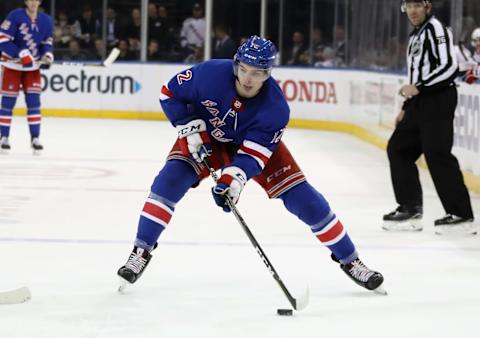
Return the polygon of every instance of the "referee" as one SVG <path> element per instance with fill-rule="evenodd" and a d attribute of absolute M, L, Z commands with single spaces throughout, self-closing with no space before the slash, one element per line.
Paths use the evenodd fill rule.
<path fill-rule="evenodd" d="M 406 99 L 400 112 L 396 119 L 396 127 L 388 143 L 387 150 L 390 165 L 391 177 L 396 200 L 399 205 L 397 209 L 383 217 L 385 230 L 414 231 L 422 230 L 421 220 L 423 213 L 423 204 L 422 191 L 416 162 L 423 152 L 437 192 L 446 213 L 445 217 L 438 219 L 434 222 L 436 234 L 440 234 L 453 231 L 475 233 L 473 226 L 473 214 L 469 195 L 457 160 L 451 152 L 453 141 L 453 122 L 457 101 L 457 90 L 454 82 L 458 69 L 451 32 L 437 19 L 432 14 L 432 0 L 402 0 L 402 12 L 406 12 L 410 22 L 415 28 L 411 33 L 407 53 L 409 83 L 401 87 L 399 94 Z"/>

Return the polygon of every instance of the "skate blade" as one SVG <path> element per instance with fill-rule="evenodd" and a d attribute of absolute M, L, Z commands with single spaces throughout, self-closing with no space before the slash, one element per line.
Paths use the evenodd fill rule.
<path fill-rule="evenodd" d="M 445 235 L 453 237 L 457 237 L 474 236 L 478 234 L 478 227 L 476 227 L 472 224 L 462 224 L 458 225 L 451 225 L 439 226 L 435 226 L 435 234 L 438 235 Z"/>
<path fill-rule="evenodd" d="M 119 278 L 119 285 L 117 291 L 120 293 L 124 293 L 125 289 L 126 291 L 127 285 L 127 281 L 124 279 L 120 277 Z"/>
<path fill-rule="evenodd" d="M 0 154 L 3 155 L 8 155 L 9 154 L 9 150 L 7 149 L 0 149 Z"/>
<path fill-rule="evenodd" d="M 42 150 L 32 150 L 32 154 L 35 156 L 40 156 L 42 154 Z"/>
<path fill-rule="evenodd" d="M 373 290 L 375 293 L 386 296 L 387 295 L 388 295 L 387 291 L 382 287 L 384 286 L 380 286 Z"/>
<path fill-rule="evenodd" d="M 383 230 L 393 232 L 415 232 L 422 231 L 423 229 L 421 219 L 408 219 L 410 220 L 396 222 L 394 221 L 384 221 L 384 223 L 382 227 Z"/>

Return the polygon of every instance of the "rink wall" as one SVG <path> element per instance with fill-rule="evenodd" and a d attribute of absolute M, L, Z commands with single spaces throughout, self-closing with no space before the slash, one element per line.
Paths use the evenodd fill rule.
<path fill-rule="evenodd" d="M 283 91 L 291 107 L 291 127 L 337 131 L 349 133 L 384 149 L 393 128 L 394 119 L 402 103 L 402 98 L 396 94 L 406 78 L 401 75 L 352 70 L 332 70 L 304 68 L 279 68 L 274 70 L 274 75 Z M 79 67 L 56 65 L 42 75 L 43 96 L 42 94 L 43 116 L 138 119 L 165 120 L 158 101 L 161 85 L 178 72 L 184 69 L 185 65 L 145 64 L 114 64 L 111 68 Z M 459 102 L 455 122 L 455 141 L 454 152 L 458 156 L 468 185 L 471 190 L 480 192 L 480 85 L 459 84 Z M 23 99 L 19 98 L 19 109 L 15 113 L 20 115 L 25 114 Z"/>

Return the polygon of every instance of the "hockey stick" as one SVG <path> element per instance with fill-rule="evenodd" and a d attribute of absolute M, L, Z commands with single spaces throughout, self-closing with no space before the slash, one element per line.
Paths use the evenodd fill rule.
<path fill-rule="evenodd" d="M 23 288 L 20 288 L 8 291 L 0 292 L 0 304 L 16 304 L 25 302 L 31 299 L 31 294 L 30 290 L 26 287 L 21 287 Z"/>
<path fill-rule="evenodd" d="M 113 48 L 112 50 L 105 60 L 104 60 L 100 63 L 92 63 L 76 62 L 72 62 L 68 61 L 56 63 L 56 64 L 63 65 L 71 66 L 86 67 L 108 67 L 112 65 L 117 59 L 119 57 L 120 51 L 118 48 Z M 7 65 L 12 63 L 13 62 L 5 61 L 0 61 L 0 65 Z M 36 62 L 36 65 L 41 65 L 39 66 L 45 65 L 45 63 L 40 61 L 41 62 Z"/>
<path fill-rule="evenodd" d="M 108 56 L 100 63 L 91 63 L 65 62 L 61 62 L 60 65 L 76 66 L 85 67 L 83 66 L 92 67 L 108 67 L 110 66 L 116 61 L 120 54 L 120 50 L 117 48 L 113 48 Z"/>
<path fill-rule="evenodd" d="M 278 284 L 294 309 L 298 311 L 304 309 L 308 305 L 309 297 L 309 291 L 308 286 L 300 298 L 294 298 L 283 282 L 279 275 L 252 233 L 241 215 L 229 195 L 225 195 L 227 205 L 234 215 L 244 231 L 263 262 L 272 276 Z M 210 164 L 206 157 L 203 160 L 204 164 L 208 169 L 212 178 L 216 183 L 218 180 L 218 176 L 215 170 Z"/>

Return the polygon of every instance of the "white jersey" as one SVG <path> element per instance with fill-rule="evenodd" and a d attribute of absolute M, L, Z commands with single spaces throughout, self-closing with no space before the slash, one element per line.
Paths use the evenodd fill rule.
<path fill-rule="evenodd" d="M 472 53 L 465 46 L 461 45 L 456 45 L 455 48 L 455 52 L 458 62 L 459 66 L 459 70 L 462 72 L 476 67 L 479 64 L 472 55 Z M 479 60 L 480 62 L 480 57 Z"/>
<path fill-rule="evenodd" d="M 182 47 L 189 46 L 201 47 L 204 43 L 206 31 L 206 22 L 204 17 L 200 18 L 195 18 L 191 17 L 184 20 L 180 35 Z"/>
<path fill-rule="evenodd" d="M 480 51 L 477 52 L 477 50 L 473 55 L 472 57 L 477 63 L 478 64 L 480 65 Z"/>

